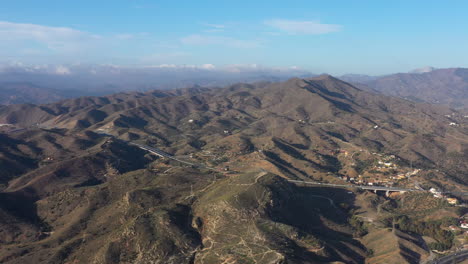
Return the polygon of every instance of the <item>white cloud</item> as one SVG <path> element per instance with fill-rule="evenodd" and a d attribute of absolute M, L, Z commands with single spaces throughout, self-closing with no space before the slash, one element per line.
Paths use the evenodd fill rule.
<path fill-rule="evenodd" d="M 213 29 L 209 29 L 203 30 L 203 32 L 208 33 L 213 33 L 224 32 L 224 29 L 212 28 Z"/>
<path fill-rule="evenodd" d="M 96 34 L 67 27 L 57 27 L 33 24 L 0 21 L 0 57 L 4 60 L 19 60 L 31 63 L 53 62 L 58 63 L 83 62 L 112 62 L 121 61 L 129 62 L 148 55 L 144 47 L 155 41 L 151 34 L 145 32 L 128 34 L 129 33 L 119 33 L 103 35 Z M 161 52 L 168 49 L 159 49 Z"/>
<path fill-rule="evenodd" d="M 147 66 L 142 66 L 143 69 L 156 69 L 160 68 L 165 69 L 175 69 L 180 70 L 189 69 L 193 69 L 209 71 L 215 71 L 227 73 L 251 73 L 255 72 L 276 73 L 281 74 L 292 73 L 305 74 L 309 72 L 297 66 L 281 67 L 273 67 L 256 64 L 236 64 L 216 65 L 208 63 L 206 64 L 155 64 Z M 138 67 L 134 68 L 138 70 Z"/>
<path fill-rule="evenodd" d="M 205 26 L 217 29 L 224 29 L 226 26 L 222 24 L 215 24 L 206 23 L 202 24 L 205 25 Z"/>
<path fill-rule="evenodd" d="M 299 34 L 316 35 L 323 34 L 340 31 L 343 27 L 341 25 L 331 24 L 323 24 L 317 21 L 303 21 L 280 19 L 275 19 L 273 20 L 269 20 L 264 22 L 265 25 L 272 27 L 280 31 L 285 32 L 289 34 Z"/>
<path fill-rule="evenodd" d="M 166 69 L 179 69 L 177 70 L 184 69 L 189 69 L 208 70 L 216 70 L 219 68 L 218 67 L 212 64 L 204 64 L 200 65 L 186 64 L 178 65 L 180 64 L 159 64 L 157 65 L 143 66 L 143 69 L 159 68 Z"/>
<path fill-rule="evenodd" d="M 216 65 L 208 63 L 204 64 L 153 64 L 126 66 L 122 65 L 104 64 L 41 64 L 37 65 L 31 64 L 24 64 L 20 62 L 13 62 L 6 64 L 0 63 L 0 73 L 29 73 L 53 75 L 67 77 L 80 76 L 88 74 L 96 76 L 107 76 L 111 74 L 126 75 L 124 74 L 154 73 L 170 71 L 182 74 L 197 72 L 201 72 L 217 74 L 255 74 L 259 76 L 263 76 L 267 74 L 278 76 L 293 76 L 309 74 L 311 73 L 295 66 L 287 67 L 270 67 L 257 64 L 242 64 Z"/>
<path fill-rule="evenodd" d="M 45 74 L 60 75 L 68 75 L 72 74 L 71 66 L 58 65 L 48 64 L 35 64 L 37 65 L 24 64 L 21 62 L 9 62 L 11 63 L 0 64 L 0 72 L 12 72 L 35 73 Z"/>
<path fill-rule="evenodd" d="M 80 31 L 65 27 L 52 27 L 33 24 L 25 24 L 0 21 L 0 34 L 4 37 L 8 39 L 34 39 L 38 40 L 47 41 L 51 38 L 56 39 L 64 39 L 75 38 L 86 33 Z"/>
<path fill-rule="evenodd" d="M 203 23 L 202 25 L 206 27 L 208 27 L 208 29 L 203 30 L 203 32 L 208 33 L 215 33 L 224 32 L 226 28 L 226 25 L 221 24 L 217 24 Z"/>
<path fill-rule="evenodd" d="M 237 39 L 229 37 L 204 35 L 195 34 L 182 38 L 181 41 L 182 43 L 188 45 L 218 45 L 237 48 L 256 48 L 261 46 L 261 42 L 257 40 L 245 40 Z"/>
<path fill-rule="evenodd" d="M 204 64 L 200 66 L 200 68 L 208 70 L 212 70 L 216 68 L 216 66 L 212 64 Z"/>
<path fill-rule="evenodd" d="M 297 66 L 283 67 L 273 67 L 256 64 L 231 64 L 229 65 L 224 65 L 224 66 L 220 68 L 225 71 L 234 73 L 247 72 L 274 72 L 278 73 L 297 72 L 304 73 L 308 71 L 306 71 Z"/>
<path fill-rule="evenodd" d="M 62 65 L 58 65 L 55 70 L 55 74 L 60 75 L 67 75 L 71 74 L 71 72 L 69 68 Z"/>
<path fill-rule="evenodd" d="M 85 41 L 96 40 L 100 40 L 100 36 L 81 31 L 66 27 L 54 27 L 32 24 L 13 23 L 11 22 L 0 21 L 0 39 L 4 42 L 11 42 L 13 43 L 29 41 L 43 45 L 52 50 L 68 50 L 73 49 Z"/>
<path fill-rule="evenodd" d="M 147 66 L 147 68 L 178 68 L 178 65 L 172 64 L 159 64 L 161 65 L 157 65 Z"/>

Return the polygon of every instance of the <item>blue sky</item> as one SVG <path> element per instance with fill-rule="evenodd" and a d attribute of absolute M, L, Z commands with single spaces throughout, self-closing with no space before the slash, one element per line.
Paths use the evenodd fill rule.
<path fill-rule="evenodd" d="M 59 0 L 16 0 L 2 2 L 0 9 L 0 61 L 30 64 L 112 64 L 132 66 L 170 64 L 181 65 L 203 65 L 208 68 L 226 65 L 259 65 L 284 68 L 297 67 L 319 73 L 343 74 L 348 73 L 381 74 L 406 71 L 428 65 L 440 68 L 447 67 L 468 67 L 468 1 L 397 0 L 387 1 L 349 1 L 343 0 L 311 1 L 251 1 L 242 0 L 230 1 L 216 1 L 94 0 L 67 1 Z"/>

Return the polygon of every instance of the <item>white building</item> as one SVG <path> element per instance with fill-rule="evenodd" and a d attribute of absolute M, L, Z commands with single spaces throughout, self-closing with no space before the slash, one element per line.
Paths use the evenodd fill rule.
<path fill-rule="evenodd" d="M 432 193 L 435 198 L 442 198 L 443 196 L 441 192 L 434 188 L 431 188 L 429 191 Z"/>

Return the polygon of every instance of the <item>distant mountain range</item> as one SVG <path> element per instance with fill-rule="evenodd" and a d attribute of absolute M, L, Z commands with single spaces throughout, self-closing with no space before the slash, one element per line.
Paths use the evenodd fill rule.
<path fill-rule="evenodd" d="M 355 84 L 362 89 L 379 92 L 384 94 L 403 98 L 414 101 L 448 105 L 455 108 L 466 108 L 468 105 L 468 69 L 462 68 L 436 69 L 432 67 L 426 67 L 407 73 L 401 73 L 377 77 L 357 75 L 347 75 L 340 77 L 344 80 Z"/>
<path fill-rule="evenodd" d="M 108 65 L 95 65 L 89 66 L 77 65 L 67 66 L 57 65 L 49 66 L 20 66 L 0 67 L 0 104 L 34 103 L 39 104 L 54 102 L 63 99 L 84 96 L 96 96 L 125 91 L 146 91 L 156 89 L 172 89 L 199 86 L 209 87 L 218 86 L 224 86 L 240 82 L 279 81 L 298 76 L 303 77 L 310 77 L 314 75 L 309 72 L 293 68 L 283 69 L 266 68 L 254 65 L 246 66 L 233 66 L 217 68 L 211 65 L 194 66 L 188 65 L 183 66 L 167 65 L 161 65 L 150 67 L 140 67 L 133 68 Z"/>
<path fill-rule="evenodd" d="M 436 70 L 436 68 L 431 66 L 427 66 L 425 67 L 420 68 L 416 69 L 415 69 L 409 72 L 410 73 L 426 73 Z"/>
<path fill-rule="evenodd" d="M 99 92 L 84 91 L 74 90 L 65 90 L 55 89 L 44 87 L 38 86 L 34 84 L 25 82 L 14 82 L 12 83 L 0 83 L 0 104 L 6 105 L 13 104 L 25 104 L 23 103 L 41 104 L 54 102 L 68 98 L 72 98 L 77 97 L 88 95 L 100 95 Z"/>
<path fill-rule="evenodd" d="M 221 87 L 235 83 L 274 82 L 283 81 L 292 77 L 298 77 L 303 78 L 317 76 L 311 72 L 295 69 L 281 69 L 263 68 L 256 66 L 243 67 L 237 66 L 218 68 L 208 65 L 198 67 L 192 66 L 185 66 L 163 65 L 153 67 L 135 68 L 129 68 L 105 65 L 101 66 L 76 66 L 57 66 L 0 68 L 0 104 L 34 103 L 39 104 L 54 102 L 64 99 L 85 96 L 98 96 L 125 91 L 146 91 L 156 89 L 162 90 L 200 86 L 207 87 Z M 468 69 L 461 68 L 437 69 L 430 67 L 424 67 L 407 73 L 400 73 L 382 76 L 374 76 L 355 74 L 342 75 L 337 77 L 365 90 L 403 98 L 417 102 L 424 102 L 447 105 L 454 108 L 463 108 L 468 106 Z"/>

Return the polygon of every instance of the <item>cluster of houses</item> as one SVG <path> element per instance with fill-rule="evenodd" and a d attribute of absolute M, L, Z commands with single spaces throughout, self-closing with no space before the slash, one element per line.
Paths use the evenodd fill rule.
<path fill-rule="evenodd" d="M 14 128 L 13 125 L 9 124 L 4 124 L 0 123 L 0 130 L 10 130 Z"/>
<path fill-rule="evenodd" d="M 461 231 L 461 229 L 468 229 L 468 217 L 465 213 L 465 215 L 459 218 L 459 227 L 453 225 L 449 226 L 449 229 L 452 231 Z M 465 231 L 466 234 L 468 234 L 468 231 Z"/>
<path fill-rule="evenodd" d="M 412 176 L 414 176 L 418 174 L 421 170 L 422 169 L 414 169 L 414 170 L 404 173 L 397 174 L 396 176 L 392 176 L 393 179 L 397 179 L 399 180 L 411 177 Z"/>
<path fill-rule="evenodd" d="M 466 229 L 468 229 L 468 222 L 466 220 L 462 220 L 461 222 L 460 220 L 460 227 Z"/>
<path fill-rule="evenodd" d="M 434 188 L 432 188 L 428 191 L 431 193 L 432 193 L 435 198 L 446 199 L 446 200 L 449 204 L 454 205 L 458 204 L 458 199 L 456 198 L 448 197 L 438 190 Z"/>
<path fill-rule="evenodd" d="M 341 179 L 347 182 L 354 184 L 374 186 L 383 186 L 390 187 L 394 185 L 394 180 L 402 179 L 402 176 L 398 177 L 394 176 L 388 176 L 388 171 L 397 169 L 398 165 L 391 161 L 397 158 L 395 155 L 386 155 L 378 153 L 373 153 L 371 154 L 380 157 L 376 164 L 369 171 L 362 174 L 358 174 L 354 169 L 349 169 L 346 174 L 347 175 L 341 177 Z M 335 155 L 341 154 L 345 157 L 351 156 L 351 159 L 358 152 L 351 153 L 347 150 L 341 149 L 335 149 L 337 150 L 332 150 L 330 154 Z M 354 166 L 357 164 L 354 162 L 349 165 Z M 364 150 L 360 148 L 359 152 L 364 152 Z M 396 173 L 392 173 L 393 175 Z"/>
<path fill-rule="evenodd" d="M 369 170 L 362 175 L 358 175 L 355 178 L 346 176 L 343 180 L 353 183 L 368 185 L 392 187 L 395 183 L 397 181 L 406 179 L 417 174 L 422 170 L 416 169 L 408 171 L 407 169 L 399 169 L 398 165 L 394 161 L 398 159 L 395 155 L 386 155 L 378 153 L 371 153 L 374 155 L 379 157 L 375 165 Z M 348 153 L 345 151 L 340 152 L 344 153 L 346 157 Z"/>
<path fill-rule="evenodd" d="M 461 125 L 453 120 L 458 118 L 456 117 L 459 116 L 457 113 L 452 113 L 450 114 L 443 115 L 446 117 L 449 119 L 450 119 L 449 126 L 458 127 Z M 468 115 L 464 115 L 463 118 L 468 118 Z M 458 120 L 460 120 L 459 118 Z"/>
<path fill-rule="evenodd" d="M 468 222 L 466 214 L 460 218 L 460 227 L 466 229 L 468 229 Z"/>
<path fill-rule="evenodd" d="M 378 162 L 378 167 L 391 168 L 395 168 L 396 170 L 397 166 L 397 165 L 392 162 L 387 162 L 380 160 Z"/>
<path fill-rule="evenodd" d="M 354 184 L 362 185 L 375 186 L 379 186 L 392 187 L 394 184 L 394 182 L 388 179 L 371 179 L 365 178 L 361 175 L 360 174 L 357 178 L 353 177 L 345 176 L 341 177 L 341 179 L 347 182 Z"/>

